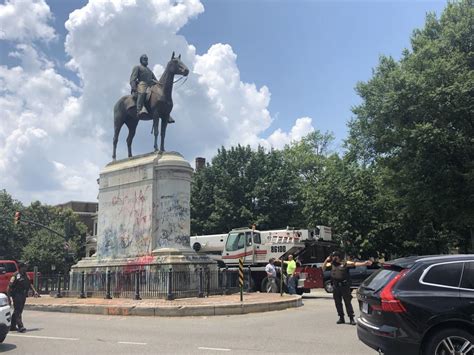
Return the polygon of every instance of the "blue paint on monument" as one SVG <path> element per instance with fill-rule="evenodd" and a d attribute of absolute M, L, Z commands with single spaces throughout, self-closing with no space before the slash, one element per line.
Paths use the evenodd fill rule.
<path fill-rule="evenodd" d="M 161 196 L 159 203 L 159 213 L 160 217 L 158 221 L 158 229 L 157 248 L 163 248 L 170 247 L 175 248 L 177 247 L 189 247 L 189 222 L 190 218 L 189 195 L 188 193 L 178 193 L 180 194 L 165 195 Z"/>

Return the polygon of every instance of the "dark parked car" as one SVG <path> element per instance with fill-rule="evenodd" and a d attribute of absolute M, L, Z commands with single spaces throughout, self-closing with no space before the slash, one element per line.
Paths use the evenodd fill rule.
<path fill-rule="evenodd" d="M 353 268 L 349 269 L 349 272 L 351 280 L 351 288 L 355 289 L 359 287 L 362 283 L 367 278 L 380 268 L 380 264 L 374 264 L 370 266 L 360 266 Z M 324 287 L 327 293 L 333 293 L 333 287 L 330 276 L 330 270 L 326 270 L 324 273 Z"/>
<path fill-rule="evenodd" d="M 361 266 L 349 269 L 351 280 L 351 288 L 355 289 L 359 287 L 363 281 L 380 268 L 380 264 L 375 263 L 368 267 L 366 266 Z M 330 270 L 323 271 L 324 285 L 324 289 L 329 293 L 333 293 L 333 287 L 330 276 Z M 321 268 L 322 263 L 310 263 L 308 264 L 303 264 L 303 266 L 308 266 L 316 268 Z"/>
<path fill-rule="evenodd" d="M 357 291 L 360 313 L 357 324 L 357 331 L 359 339 L 370 347 L 384 354 L 423 354 L 432 355 L 457 354 L 474 355 L 474 255 L 445 255 L 443 256 L 421 256 L 398 259 L 387 263 L 363 282 Z"/>

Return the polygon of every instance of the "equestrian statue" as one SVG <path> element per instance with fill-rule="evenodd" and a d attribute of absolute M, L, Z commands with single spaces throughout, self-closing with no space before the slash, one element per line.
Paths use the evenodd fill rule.
<path fill-rule="evenodd" d="M 145 54 L 140 57 L 140 65 L 134 67 L 131 75 L 130 82 L 132 94 L 121 97 L 114 106 L 114 127 L 113 150 L 112 159 L 116 160 L 116 150 L 119 134 L 123 124 L 127 125 L 129 132 L 127 139 L 128 157 L 132 157 L 131 145 L 134 137 L 139 120 L 153 120 L 154 144 L 155 151 L 157 151 L 158 122 L 161 118 L 161 133 L 160 152 L 164 152 L 164 140 L 168 123 L 174 122 L 170 115 L 173 106 L 172 93 L 175 75 L 181 75 L 185 78 L 189 73 L 189 69 L 181 62 L 181 55 L 175 57 L 175 53 L 173 52 L 171 59 L 168 63 L 164 72 L 158 81 L 154 74 L 148 67 L 148 58 Z"/>

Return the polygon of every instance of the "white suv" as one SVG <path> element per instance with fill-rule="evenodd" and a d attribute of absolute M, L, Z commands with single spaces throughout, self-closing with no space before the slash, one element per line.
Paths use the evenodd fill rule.
<path fill-rule="evenodd" d="M 9 304 L 8 299 L 6 295 L 2 293 L 0 293 L 0 343 L 2 343 L 10 329 L 12 313 L 12 310 Z"/>

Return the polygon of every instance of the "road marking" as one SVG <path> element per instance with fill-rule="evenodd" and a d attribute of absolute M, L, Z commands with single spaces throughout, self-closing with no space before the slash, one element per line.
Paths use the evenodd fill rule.
<path fill-rule="evenodd" d="M 56 337 L 42 336 L 28 335 L 12 334 L 8 334 L 8 337 L 16 337 L 35 338 L 40 339 L 59 340 L 76 341 L 81 340 L 78 338 L 70 338 Z"/>
<path fill-rule="evenodd" d="M 147 345 L 147 343 L 135 342 L 119 342 L 117 343 L 122 344 L 137 345 Z"/>
<path fill-rule="evenodd" d="M 231 349 L 222 348 L 218 348 L 204 347 L 198 347 L 199 350 L 206 350 L 223 351 L 231 351 Z"/>

